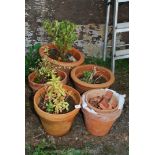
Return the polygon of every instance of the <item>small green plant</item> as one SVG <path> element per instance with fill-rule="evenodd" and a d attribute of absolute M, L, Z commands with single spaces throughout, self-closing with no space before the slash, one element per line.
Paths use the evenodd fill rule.
<path fill-rule="evenodd" d="M 41 60 L 36 68 L 31 68 L 32 71 L 35 71 L 36 75 L 36 77 L 35 82 L 37 83 L 41 83 L 43 84 L 49 81 L 51 80 L 49 79 L 52 79 L 53 74 L 56 74 L 56 70 L 47 59 L 48 58 L 43 58 L 42 61 Z"/>
<path fill-rule="evenodd" d="M 68 98 L 69 93 L 64 89 L 59 77 L 58 77 L 54 74 L 52 74 L 52 77 L 48 83 L 47 81 L 48 86 L 46 90 L 45 97 L 44 95 L 44 100 L 41 106 L 41 108 L 50 113 L 56 113 L 56 114 L 60 113 L 64 110 L 69 110 L 69 104 L 70 103 L 66 102 L 67 96 Z"/>
<path fill-rule="evenodd" d="M 41 46 L 39 42 L 38 44 L 36 44 L 32 46 L 29 47 L 29 51 L 25 54 L 25 76 L 28 76 L 29 75 L 31 71 L 30 68 L 35 68 L 38 64 L 40 62 L 41 58 L 38 51 L 39 51 L 39 49 Z"/>
<path fill-rule="evenodd" d="M 38 144 L 38 146 L 34 148 L 33 155 L 50 155 L 49 151 L 45 151 L 45 149 L 48 145 L 45 139 L 41 139 L 43 140 Z"/>
<path fill-rule="evenodd" d="M 92 78 L 89 77 L 92 77 L 93 72 L 91 71 L 84 71 L 83 74 L 83 78 L 82 76 L 81 80 L 88 83 L 92 83 Z"/>
<path fill-rule="evenodd" d="M 94 79 L 93 78 L 96 73 L 96 68 L 94 67 L 92 71 L 84 71 L 83 74 L 83 78 L 82 76 L 81 80 L 88 83 L 94 83 Z"/>
<path fill-rule="evenodd" d="M 89 71 L 84 71 L 83 74 L 83 76 L 79 79 L 87 83 L 92 84 L 99 84 L 100 82 L 103 83 L 104 81 L 103 75 L 102 74 L 98 76 L 96 76 L 97 70 L 96 72 L 96 67 L 94 67 L 93 70 Z M 102 80 L 102 82 L 100 81 L 97 80 Z"/>
<path fill-rule="evenodd" d="M 53 145 L 48 141 L 44 138 L 42 139 L 41 139 L 39 143 L 35 146 L 30 145 L 26 145 L 26 154 L 31 155 L 52 155 L 50 154 L 54 151 L 52 150 L 55 150 L 55 146 Z M 49 150 L 50 147 L 51 150 Z"/>
<path fill-rule="evenodd" d="M 64 58 L 66 54 L 67 51 L 70 50 L 75 40 L 77 40 L 76 25 L 73 23 L 69 21 L 65 20 L 64 20 L 60 22 L 56 20 L 55 19 L 52 23 L 50 20 L 46 20 L 43 22 L 43 26 L 44 28 L 47 32 L 47 33 L 51 38 L 53 42 L 57 47 L 58 48 L 58 52 L 60 53 L 61 58 Z"/>
<path fill-rule="evenodd" d="M 57 149 L 55 145 L 51 144 L 52 143 L 44 139 L 42 139 L 35 147 L 30 145 L 26 146 L 26 154 L 31 155 L 89 155 L 88 150 L 90 149 L 86 148 L 80 149 L 70 148 L 60 149 L 62 150 Z"/>

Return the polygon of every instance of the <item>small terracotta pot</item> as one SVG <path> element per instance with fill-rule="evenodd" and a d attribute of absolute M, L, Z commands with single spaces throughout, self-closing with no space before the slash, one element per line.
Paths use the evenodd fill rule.
<path fill-rule="evenodd" d="M 82 64 L 84 61 L 84 54 L 82 53 L 78 50 L 74 48 L 72 48 L 72 49 L 68 51 L 68 53 L 75 57 L 78 60 L 75 62 L 64 62 L 55 60 L 47 56 L 47 55 L 44 50 L 48 47 L 50 49 L 57 49 L 57 48 L 54 44 L 50 43 L 46 45 L 43 45 L 39 50 L 40 56 L 43 57 L 47 57 L 47 58 L 53 65 L 57 67 L 61 70 L 64 70 L 67 74 L 69 78 L 69 74 L 71 70 L 71 69 Z"/>
<path fill-rule="evenodd" d="M 82 111 L 84 115 L 84 119 L 86 128 L 88 131 L 89 132 L 93 135 L 98 136 L 105 136 L 110 130 L 113 124 L 121 114 L 122 110 L 118 109 L 118 106 L 114 111 L 110 110 L 112 111 L 105 111 L 107 112 L 98 109 L 97 112 L 95 108 L 95 110 L 96 114 L 93 113 L 89 111 L 89 110 L 82 107 Z M 88 106 L 88 108 L 90 109 L 93 107 Z M 86 99 L 85 100 L 85 101 L 87 104 L 88 105 L 88 103 Z M 86 92 L 82 95 L 86 95 L 87 92 Z"/>
<path fill-rule="evenodd" d="M 31 72 L 33 73 L 30 73 L 28 77 L 29 85 L 32 89 L 34 91 L 36 91 L 42 87 L 48 84 L 43 84 L 35 83 L 34 80 L 36 77 L 36 76 L 35 72 Z M 60 76 L 62 80 L 60 81 L 64 84 L 68 83 L 67 82 L 67 74 L 63 71 L 58 70 L 57 72 L 58 76 Z"/>
<path fill-rule="evenodd" d="M 34 97 L 34 106 L 35 110 L 39 116 L 41 120 L 42 124 L 44 128 L 47 133 L 53 136 L 62 136 L 68 133 L 71 128 L 73 121 L 75 117 L 78 113 L 80 109 L 74 109 L 73 111 L 63 114 L 50 114 L 42 110 L 38 107 L 38 105 L 40 101 L 40 97 L 45 93 L 46 87 L 43 87 L 37 91 Z M 69 86 L 65 85 L 63 85 L 64 89 L 65 89 L 70 92 L 73 99 L 75 101 L 74 104 L 80 104 L 80 106 L 82 102 L 80 94 L 73 88 Z"/>
<path fill-rule="evenodd" d="M 115 79 L 114 74 L 108 69 L 104 67 L 99 66 L 91 64 L 87 64 L 89 65 L 83 65 L 75 67 L 71 72 L 71 77 L 74 82 L 74 84 L 77 90 L 82 94 L 82 93 L 91 89 L 104 88 L 108 88 L 114 83 Z M 107 82 L 99 84 L 90 84 L 80 80 L 80 79 L 78 78 L 82 76 L 84 71 L 93 71 L 93 68 L 96 67 L 96 71 L 97 71 L 96 75 L 101 75 L 105 78 Z"/>

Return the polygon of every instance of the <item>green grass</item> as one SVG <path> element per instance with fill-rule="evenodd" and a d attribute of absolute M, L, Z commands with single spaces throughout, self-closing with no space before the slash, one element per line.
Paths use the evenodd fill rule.
<path fill-rule="evenodd" d="M 94 64 L 105 67 L 111 69 L 111 59 L 108 59 L 104 62 L 102 58 L 87 57 L 85 59 L 85 64 Z M 129 70 L 129 59 L 120 59 L 122 60 L 117 60 L 116 63 L 116 67 L 115 65 L 116 72 L 119 71 L 120 72 L 122 70 Z"/>

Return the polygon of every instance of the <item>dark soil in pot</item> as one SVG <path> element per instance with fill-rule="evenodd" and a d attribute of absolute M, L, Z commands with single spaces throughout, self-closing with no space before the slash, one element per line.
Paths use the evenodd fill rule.
<path fill-rule="evenodd" d="M 107 82 L 107 80 L 102 76 L 97 76 L 99 75 L 93 77 L 91 82 L 88 83 L 92 84 L 101 84 Z M 80 80 L 84 82 L 86 82 L 83 76 L 79 77 Z"/>
<path fill-rule="evenodd" d="M 68 96 L 65 101 L 69 103 L 69 108 L 68 106 L 69 111 L 65 110 L 61 111 L 63 112 L 58 114 L 64 114 L 71 111 L 75 109 L 75 104 L 73 103 L 75 103 L 74 99 L 70 96 Z M 40 109 L 46 112 L 47 112 L 45 107 L 43 103 L 44 99 L 44 96 L 42 96 L 40 100 L 39 107 Z M 50 114 L 54 114 L 52 111 Z"/>
<path fill-rule="evenodd" d="M 45 77 L 43 78 L 36 77 L 34 80 L 35 83 L 41 84 L 45 84 L 49 79 Z"/>
<path fill-rule="evenodd" d="M 69 53 L 66 53 L 62 59 L 62 55 L 61 57 L 60 52 L 56 49 L 52 48 L 48 53 L 49 53 L 49 57 L 58 61 L 69 62 L 73 62 L 77 61 L 75 57 Z"/>
<path fill-rule="evenodd" d="M 49 78 L 44 76 L 43 78 L 37 77 L 34 79 L 34 82 L 40 84 L 44 84 L 50 80 L 52 78 Z M 60 75 L 59 78 L 60 76 L 60 81 L 63 79 Z M 56 72 L 56 74 L 57 74 L 57 73 Z M 58 75 L 57 76 L 58 78 Z"/>

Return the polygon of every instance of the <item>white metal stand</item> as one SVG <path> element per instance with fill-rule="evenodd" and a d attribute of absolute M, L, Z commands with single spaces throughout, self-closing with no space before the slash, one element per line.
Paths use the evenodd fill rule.
<path fill-rule="evenodd" d="M 115 70 L 115 61 L 119 59 L 129 58 L 129 49 L 121 50 L 116 50 L 116 46 L 118 47 L 120 46 L 116 45 L 116 37 L 117 33 L 128 32 L 129 30 L 129 23 L 127 22 L 123 23 L 119 23 L 117 22 L 118 18 L 118 11 L 119 3 L 125 2 L 129 2 L 129 0 L 114 0 L 114 7 L 113 24 L 113 29 L 112 46 L 112 50 L 111 63 L 111 67 L 113 74 Z M 107 46 L 108 30 L 109 20 L 110 10 L 109 6 L 111 5 L 107 5 L 107 12 L 106 19 L 105 30 L 104 47 L 103 54 L 103 58 L 104 62 L 106 60 Z M 109 4 L 109 0 L 108 3 Z M 126 46 L 125 44 L 124 46 Z"/>
<path fill-rule="evenodd" d="M 108 33 L 109 17 L 110 15 L 110 8 L 111 0 L 107 0 L 106 7 L 107 5 L 106 14 L 106 18 L 105 29 L 104 33 L 105 31 L 104 40 L 104 46 L 103 49 L 104 47 L 103 52 L 104 50 L 103 55 L 104 62 L 106 59 L 107 47 Z"/>

